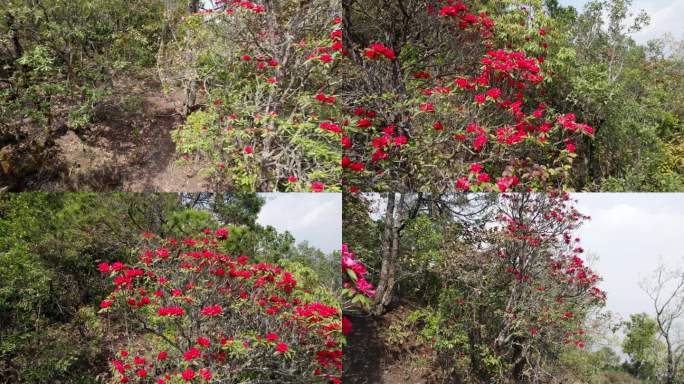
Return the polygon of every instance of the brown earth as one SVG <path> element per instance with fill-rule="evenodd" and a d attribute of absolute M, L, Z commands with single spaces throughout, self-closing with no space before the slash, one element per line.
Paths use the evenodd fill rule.
<path fill-rule="evenodd" d="M 430 380 L 431 372 L 430 368 L 421 363 L 421 358 L 427 358 L 424 347 L 416 343 L 416 335 L 409 334 L 400 347 L 388 339 L 397 337 L 391 334 L 391 326 L 397 324 L 403 320 L 413 308 L 407 305 L 400 305 L 389 309 L 383 316 L 375 317 L 369 315 L 356 317 L 348 316 L 352 323 L 352 330 L 347 336 L 347 346 L 344 350 L 345 361 L 343 379 L 344 384 L 393 384 L 402 383 L 421 384 L 434 383 Z"/>
<path fill-rule="evenodd" d="M 47 134 L 51 136 L 41 152 L 42 164 L 29 177 L 23 177 L 19 186 L 9 189 L 53 191 L 122 191 L 141 192 L 154 191 L 173 192 L 180 191 L 193 192 L 207 190 L 207 178 L 202 174 L 199 162 L 181 158 L 176 152 L 171 132 L 185 120 L 181 112 L 182 108 L 182 92 L 176 91 L 164 95 L 160 82 L 153 76 L 140 79 L 128 78 L 118 78 L 113 81 L 112 95 L 105 98 L 93 111 L 91 122 L 81 129 L 73 130 L 66 128 L 66 117 L 69 109 L 67 102 L 52 108 L 56 113 Z M 17 152 L 25 151 L 22 147 Z"/>

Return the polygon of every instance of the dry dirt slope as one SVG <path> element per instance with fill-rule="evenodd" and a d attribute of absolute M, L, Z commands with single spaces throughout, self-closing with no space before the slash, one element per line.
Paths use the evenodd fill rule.
<path fill-rule="evenodd" d="M 163 93 L 160 84 L 153 74 L 139 79 L 120 78 L 114 79 L 111 94 L 93 109 L 91 122 L 84 127 L 75 130 L 66 128 L 69 104 L 54 102 L 52 122 L 47 134 L 51 136 L 47 142 L 41 162 L 34 171 L 26 175 L 19 175 L 11 189 L 22 190 L 61 191 L 130 191 L 136 192 L 159 191 L 203 191 L 209 187 L 198 163 L 190 159 L 184 160 L 182 166 L 178 161 L 182 156 L 176 152 L 172 137 L 172 131 L 185 120 L 181 113 L 182 92 Z M 20 156 L 24 148 L 16 148 Z"/>
<path fill-rule="evenodd" d="M 206 184 L 199 171 L 201 167 L 192 163 L 181 165 L 177 164 L 178 155 L 171 137 L 172 130 L 182 122 L 183 118 L 179 113 L 181 100 L 176 93 L 164 96 L 158 81 L 137 81 L 129 79 L 119 79 L 114 84 L 115 94 L 96 108 L 92 123 L 79 134 L 69 131 L 56 140 L 61 160 L 65 163 L 70 175 L 65 179 L 77 184 L 84 183 L 98 191 L 98 182 L 115 184 L 113 189 L 138 192 L 147 191 L 198 191 L 206 189 Z"/>

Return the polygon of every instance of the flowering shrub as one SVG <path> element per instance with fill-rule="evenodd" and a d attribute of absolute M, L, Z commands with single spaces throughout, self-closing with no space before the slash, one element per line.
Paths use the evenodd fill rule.
<path fill-rule="evenodd" d="M 163 239 L 147 234 L 138 261 L 133 265 L 125 265 L 119 262 L 99 264 L 99 270 L 111 278 L 115 289 L 102 301 L 100 312 L 111 320 L 111 326 L 118 334 L 113 340 L 125 340 L 112 360 L 112 382 L 152 382 L 156 383 L 213 382 L 236 383 L 248 381 L 273 380 L 280 382 L 340 382 L 342 330 L 339 308 L 316 300 L 320 295 L 300 287 L 296 274 L 271 264 L 250 262 L 247 256 L 232 257 L 221 253 L 222 243 L 230 236 L 226 229 L 206 230 L 202 236 L 180 240 Z"/>
<path fill-rule="evenodd" d="M 190 115 L 185 125 L 175 131 L 174 140 L 180 153 L 205 157 L 215 183 L 246 190 L 339 191 L 340 171 L 339 126 L 334 123 L 339 113 L 335 94 L 338 81 L 334 73 L 342 49 L 340 23 L 334 1 L 318 0 L 304 2 L 291 0 L 264 4 L 241 1 L 220 1 L 217 8 L 186 18 L 182 29 L 184 50 L 191 53 L 182 58 L 168 58 L 169 62 L 182 66 L 190 78 L 184 81 L 201 82 L 208 101 L 206 108 Z"/>
<path fill-rule="evenodd" d="M 352 108 L 343 122 L 343 156 L 344 180 L 350 190 L 366 189 L 415 190 L 504 191 L 547 188 L 564 185 L 577 149 L 576 140 L 594 136 L 591 126 L 577 122 L 575 116 L 554 111 L 544 103 L 545 86 L 551 73 L 544 67 L 544 54 L 547 48 L 544 29 L 534 26 L 541 21 L 529 18 L 526 10 L 503 12 L 508 19 L 500 25 L 487 12 L 478 12 L 476 2 L 415 0 L 404 2 L 403 7 L 384 7 L 380 1 L 355 2 L 344 10 L 349 32 L 347 40 L 354 81 L 359 92 L 349 92 L 344 105 Z M 365 44 L 381 36 L 389 41 Z M 360 27 L 369 24 L 375 25 L 373 31 Z"/>
<path fill-rule="evenodd" d="M 348 244 L 342 244 L 342 260 L 341 260 L 343 280 L 343 295 L 349 299 L 351 304 L 360 303 L 363 307 L 370 304 L 369 299 L 375 295 L 375 291 L 372 284 L 366 280 L 367 271 L 365 265 L 360 261 L 355 259 L 354 255 L 348 248 Z"/>

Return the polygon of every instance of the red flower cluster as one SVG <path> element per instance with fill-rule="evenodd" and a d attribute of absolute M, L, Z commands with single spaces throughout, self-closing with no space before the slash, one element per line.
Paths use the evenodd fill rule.
<path fill-rule="evenodd" d="M 183 308 L 179 307 L 170 307 L 166 308 L 159 308 L 158 311 L 158 315 L 161 316 L 181 316 L 185 314 L 185 310 Z"/>
<path fill-rule="evenodd" d="M 365 56 L 371 59 L 375 59 L 380 55 L 385 57 L 388 59 L 392 60 L 396 58 L 395 52 L 391 49 L 380 43 L 373 43 L 364 52 Z"/>
<path fill-rule="evenodd" d="M 444 187 L 453 186 L 458 190 L 499 191 L 539 187 L 540 182 L 547 182 L 548 173 L 561 176 L 562 172 L 544 172 L 558 164 L 547 160 L 559 157 L 566 163 L 573 158 L 567 154 L 577 150 L 574 138 L 566 135 L 593 135 L 593 130 L 589 125 L 577 123 L 573 114 L 562 115 L 555 120 L 544 104 L 537 101 L 544 92 L 542 82 L 548 74 L 541 69 L 544 57 L 533 51 L 516 50 L 511 44 L 503 49 L 494 48 L 494 22 L 484 13 L 472 13 L 463 1 L 443 0 L 437 9 L 430 3 L 426 10 L 436 29 L 443 28 L 444 34 L 463 44 L 471 45 L 475 53 L 472 73 L 462 73 L 467 66 L 438 62 L 449 68 L 435 70 L 433 74 L 426 71 L 416 71 L 411 78 L 401 80 L 409 91 L 405 105 L 416 105 L 415 109 L 398 112 L 394 106 L 383 112 L 386 116 L 358 107 L 353 111 L 356 118 L 345 119 L 342 125 L 344 155 L 342 165 L 348 189 L 358 190 L 356 183 L 377 183 L 377 179 L 387 175 L 395 180 L 405 168 L 421 175 L 417 164 L 427 164 L 433 168 L 448 167 L 454 172 L 429 172 L 427 176 L 446 180 L 435 180 Z M 376 42 L 364 51 L 365 56 L 375 59 L 388 48 Z M 485 165 L 489 172 L 465 172 L 472 161 Z M 442 57 L 436 51 L 449 44 L 444 40 L 442 45 L 431 47 L 430 57 Z M 428 123 L 434 130 L 419 129 L 422 123 Z M 527 158 L 529 153 L 545 153 L 534 158 Z M 393 69 L 390 65 L 384 64 L 389 77 Z M 393 50 L 387 57 L 393 59 L 398 57 Z M 426 63 L 426 68 L 437 67 L 436 63 Z M 452 121 L 460 116 L 471 121 Z M 459 28 L 450 28 L 455 18 Z M 541 40 L 544 34 L 540 33 L 535 36 Z M 452 120 L 445 129 L 447 119 Z M 540 43 L 539 51 L 546 46 Z"/>
<path fill-rule="evenodd" d="M 229 360 L 239 365 L 271 364 L 262 359 L 269 356 L 308 380 L 338 381 L 342 365 L 332 364 L 333 356 L 341 355 L 342 322 L 339 309 L 310 300 L 293 273 L 268 263 L 251 263 L 246 255 L 232 258 L 220 252 L 222 243 L 229 235 L 228 228 L 214 231 L 205 230 L 199 238 L 182 240 L 149 238 L 149 248 L 142 250 L 138 263 L 130 268 L 120 263 L 97 267 L 103 271 L 115 271 L 110 278 L 116 282 L 112 293 L 103 301 L 101 314 L 122 310 L 114 319 L 126 316 L 131 331 L 143 333 L 153 330 L 151 337 L 158 337 L 154 343 L 132 338 L 136 350 L 146 352 L 133 356 L 122 350 L 120 358 L 111 361 L 117 374 L 112 382 L 126 382 L 133 378 L 163 382 L 193 381 L 198 378 L 208 381 L 239 375 L 232 364 L 223 364 Z M 231 327 L 223 327 L 221 314 L 227 314 Z M 234 346 L 243 352 L 229 358 L 229 351 Z M 155 349 L 164 342 L 175 348 Z M 192 362 L 192 368 L 188 368 L 184 362 Z M 136 304 L 126 308 L 125 303 Z M 169 252 L 156 252 L 163 249 Z"/>
<path fill-rule="evenodd" d="M 321 93 L 320 93 L 315 96 L 315 98 L 316 100 L 323 103 L 327 103 L 330 104 L 335 102 L 336 101 L 336 97 L 334 96 L 326 96 L 325 94 Z"/>
<path fill-rule="evenodd" d="M 219 315 L 222 311 L 222 307 L 219 305 L 214 305 L 212 306 L 204 307 L 201 312 L 203 315 L 210 316 L 215 316 Z"/>
<path fill-rule="evenodd" d="M 344 286 L 347 288 L 354 290 L 365 296 L 371 297 L 375 295 L 375 291 L 372 285 L 365 279 L 365 275 L 367 272 L 365 265 L 359 261 L 355 259 L 353 254 L 349 250 L 347 244 L 342 244 L 342 272 L 345 279 L 349 277 L 350 281 L 345 281 Z"/>

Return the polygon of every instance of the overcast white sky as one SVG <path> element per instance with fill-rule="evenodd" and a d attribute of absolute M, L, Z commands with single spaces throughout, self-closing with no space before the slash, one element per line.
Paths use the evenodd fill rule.
<path fill-rule="evenodd" d="M 577 232 L 582 239 L 583 247 L 589 255 L 597 255 L 598 261 L 593 263 L 593 269 L 603 276 L 604 280 L 600 285 L 608 294 L 607 309 L 620 314 L 626 320 L 631 313 L 644 312 L 652 314 L 653 310 L 648 298 L 639 286 L 639 282 L 652 274 L 661 262 L 670 269 L 684 268 L 684 194 L 601 194 L 576 194 L 572 196 L 578 200 L 577 208 L 583 213 L 593 217 Z"/>
<path fill-rule="evenodd" d="M 675 38 L 684 39 L 684 23 L 682 23 L 682 17 L 684 17 L 684 0 L 633 0 L 632 9 L 634 14 L 643 9 L 650 15 L 651 19 L 650 25 L 632 37 L 639 43 L 644 43 L 650 39 L 657 38 L 668 32 L 672 34 Z M 571 5 L 581 11 L 587 0 L 558 0 L 562 5 Z"/>
<path fill-rule="evenodd" d="M 257 222 L 263 225 L 270 225 L 281 231 L 289 230 L 297 242 L 306 241 L 327 253 L 341 248 L 342 236 L 341 219 L 342 211 L 342 199 L 340 193 L 265 193 L 260 195 L 266 199 L 266 203 L 260 212 Z"/>

